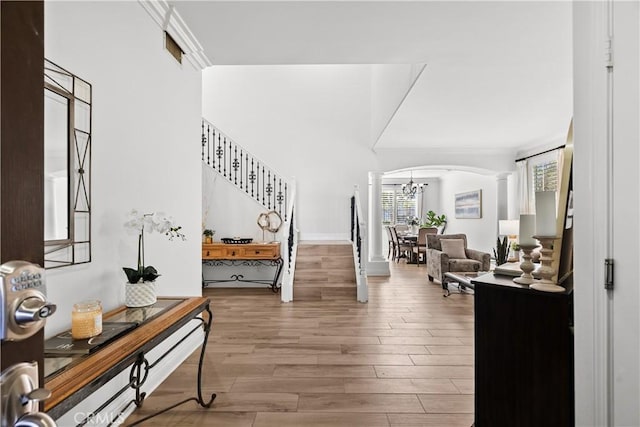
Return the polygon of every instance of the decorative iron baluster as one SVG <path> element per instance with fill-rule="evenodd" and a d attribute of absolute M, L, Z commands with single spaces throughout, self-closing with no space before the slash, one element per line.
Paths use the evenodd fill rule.
<path fill-rule="evenodd" d="M 237 150 L 237 146 L 235 146 L 234 149 L 234 158 L 232 163 L 234 174 L 234 184 L 237 185 L 237 175 L 239 164 L 238 165 Z"/>
<path fill-rule="evenodd" d="M 260 165 L 258 161 L 256 161 L 256 199 L 259 203 L 260 201 Z"/>
<path fill-rule="evenodd" d="M 266 185 L 267 203 L 267 207 L 270 211 L 271 209 L 271 197 L 273 190 L 271 183 L 271 173 L 269 169 L 267 176 Z"/>
<path fill-rule="evenodd" d="M 249 191 L 249 177 L 248 158 L 248 154 L 245 158 L 245 175 L 246 173 L 245 182 L 245 190 L 248 195 Z"/>
<path fill-rule="evenodd" d="M 273 208 L 275 211 L 276 207 L 276 181 L 277 183 L 276 177 L 274 172 L 273 177 L 272 196 L 273 204 Z M 278 212 L 282 217 L 280 209 L 278 210 Z"/>
<path fill-rule="evenodd" d="M 201 142 L 202 148 L 201 146 L 202 152 L 201 158 L 204 163 L 205 142 L 206 144 L 204 125 L 204 120 L 201 125 Z"/>
<path fill-rule="evenodd" d="M 262 204 L 265 205 L 265 187 L 266 189 L 265 182 L 265 169 L 263 165 L 262 172 L 262 179 L 263 191 L 262 200 Z"/>
<path fill-rule="evenodd" d="M 222 175 L 226 178 L 228 178 L 226 171 L 227 171 L 226 167 L 227 163 L 226 161 L 227 157 L 227 144 L 226 135 L 224 138 L 224 145 L 223 143 L 224 151 L 223 157 L 224 163 L 223 168 L 224 174 Z"/>
<path fill-rule="evenodd" d="M 251 171 L 250 175 L 251 189 L 251 196 L 254 197 L 254 190 L 256 178 L 256 174 L 254 166 L 254 160 L 252 157 L 251 164 Z"/>
<path fill-rule="evenodd" d="M 282 204 L 283 200 L 282 185 L 282 179 L 278 179 L 278 192 L 276 198 L 276 199 L 278 203 L 278 210 L 282 217 Z M 285 211 L 285 218 L 286 216 L 286 209 Z"/>
<path fill-rule="evenodd" d="M 241 147 L 240 154 L 240 184 L 239 186 L 242 191 L 243 188 L 243 180 L 242 182 L 243 176 L 243 151 Z"/>
<path fill-rule="evenodd" d="M 227 159 L 228 159 L 229 167 L 229 175 L 228 177 L 229 181 L 233 182 L 232 177 L 232 141 L 229 141 L 229 151 Z"/>
<path fill-rule="evenodd" d="M 285 221 L 287 220 L 287 216 L 288 208 L 287 209 L 288 204 L 287 200 L 288 190 L 287 184 L 285 181 L 284 199 L 284 201 L 285 211 L 284 209 L 285 215 Z M 292 219 L 293 221 L 293 216 Z"/>
<path fill-rule="evenodd" d="M 218 134 L 218 147 L 216 151 L 216 155 L 218 159 L 218 172 L 221 173 L 222 173 L 221 168 L 221 159 L 223 155 L 223 150 L 221 146 L 221 135 L 219 131 Z"/>
<path fill-rule="evenodd" d="M 210 126 L 207 126 L 207 162 L 208 165 L 212 165 L 212 168 L 215 161 L 215 156 L 211 156 L 211 136 L 213 136 L 214 146 L 215 149 L 215 129 L 211 129 Z"/>

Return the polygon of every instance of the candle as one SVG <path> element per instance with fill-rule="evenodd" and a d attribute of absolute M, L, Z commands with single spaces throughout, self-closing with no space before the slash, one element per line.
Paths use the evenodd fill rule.
<path fill-rule="evenodd" d="M 536 219 L 536 225 L 535 234 L 539 236 L 556 236 L 556 196 L 554 191 L 543 191 L 535 193 Z"/>
<path fill-rule="evenodd" d="M 99 300 L 90 300 L 74 304 L 72 315 L 72 339 L 84 339 L 96 336 L 102 333 L 102 307 Z"/>
<path fill-rule="evenodd" d="M 519 245 L 537 245 L 536 239 L 532 238 L 535 233 L 536 215 L 528 214 L 521 214 L 519 222 Z"/>

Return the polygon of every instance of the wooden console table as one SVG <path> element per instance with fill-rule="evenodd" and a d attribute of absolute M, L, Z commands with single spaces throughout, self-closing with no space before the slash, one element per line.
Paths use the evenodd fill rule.
<path fill-rule="evenodd" d="M 474 285 L 475 351 L 475 427 L 507 427 L 574 426 L 574 346 L 572 326 L 572 283 L 565 282 L 568 291 L 561 293 L 552 293 L 537 291 L 513 282 L 511 277 L 499 276 L 490 273 L 471 279 Z"/>
<path fill-rule="evenodd" d="M 106 344 L 91 354 L 45 355 L 45 387 L 51 391 L 51 397 L 45 401 L 45 411 L 55 419 L 60 417 L 123 371 L 130 369 L 130 382 L 84 420 L 78 425 L 83 425 L 90 421 L 92 415 L 100 413 L 110 402 L 130 389 L 134 389 L 136 393 L 135 399 L 122 409 L 118 416 L 126 411 L 131 405 L 141 406 L 146 396 L 140 390 L 154 366 L 189 336 L 199 330 L 205 329 L 204 340 L 201 348 L 197 380 L 197 397 L 186 399 L 165 409 L 161 413 L 187 402 L 194 401 L 204 407 L 210 407 L 216 395 L 212 394 L 210 400 L 204 401 L 202 394 L 202 365 L 213 316 L 209 306 L 210 299 L 201 297 L 191 298 L 159 298 L 157 303 L 149 307 L 133 308 L 122 307 L 104 315 L 104 320 L 111 322 L 134 322 L 140 324 L 122 336 Z M 193 320 L 200 320 L 199 324 L 189 331 L 185 337 L 166 351 L 156 362 L 150 363 L 144 355 Z M 146 417 L 131 425 L 137 424 L 151 417 Z"/>
<path fill-rule="evenodd" d="M 202 258 L 203 264 L 214 267 L 225 266 L 247 266 L 251 267 L 260 266 L 270 266 L 275 267 L 275 273 L 273 279 L 268 280 L 264 279 L 245 279 L 242 274 L 232 274 L 229 279 L 205 279 L 203 274 L 202 282 L 203 288 L 208 283 L 217 283 L 236 282 L 265 284 L 270 286 L 273 292 L 279 292 L 278 280 L 283 266 L 283 261 L 281 257 L 280 246 L 279 242 L 264 243 L 232 244 L 219 243 L 202 244 Z"/>

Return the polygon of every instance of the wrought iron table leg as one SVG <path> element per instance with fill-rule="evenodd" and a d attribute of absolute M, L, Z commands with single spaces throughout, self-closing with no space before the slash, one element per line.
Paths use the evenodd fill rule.
<path fill-rule="evenodd" d="M 213 317 L 213 315 L 208 304 L 205 309 L 208 315 L 207 321 L 201 319 L 203 322 L 205 334 L 199 358 L 197 380 L 197 396 L 186 399 L 136 421 L 134 423 L 128 424 L 128 427 L 136 426 L 148 420 L 173 409 L 187 402 L 194 401 L 202 407 L 209 408 L 216 397 L 216 393 L 212 393 L 208 401 L 205 401 L 202 394 L 202 373 L 204 360 L 208 338 L 211 328 Z M 136 406 L 140 407 L 144 398 L 144 392 L 140 397 L 138 388 L 136 391 Z M 140 367 L 138 367 L 138 376 Z M 141 398 L 138 404 L 138 400 L 141 397 Z"/>
<path fill-rule="evenodd" d="M 273 282 L 271 286 L 272 292 L 277 293 L 280 289 L 277 285 L 280 274 L 284 264 L 282 258 L 273 261 L 276 263 L 276 270 Z"/>

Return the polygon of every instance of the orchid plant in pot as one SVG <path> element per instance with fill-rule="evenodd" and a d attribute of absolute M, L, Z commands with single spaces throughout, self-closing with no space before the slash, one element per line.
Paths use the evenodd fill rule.
<path fill-rule="evenodd" d="M 128 220 L 124 225 L 129 234 L 138 234 L 138 251 L 137 268 L 122 267 L 127 277 L 127 282 L 125 288 L 125 304 L 129 307 L 140 307 L 150 305 L 156 303 L 155 283 L 155 279 L 161 275 L 157 271 L 152 265 L 145 265 L 145 251 L 144 242 L 145 232 L 152 233 L 155 231 L 166 236 L 171 240 L 178 238 L 185 241 L 185 235 L 180 231 L 182 227 L 175 225 L 172 217 L 168 216 L 161 212 L 143 214 L 134 209 L 129 214 Z"/>

